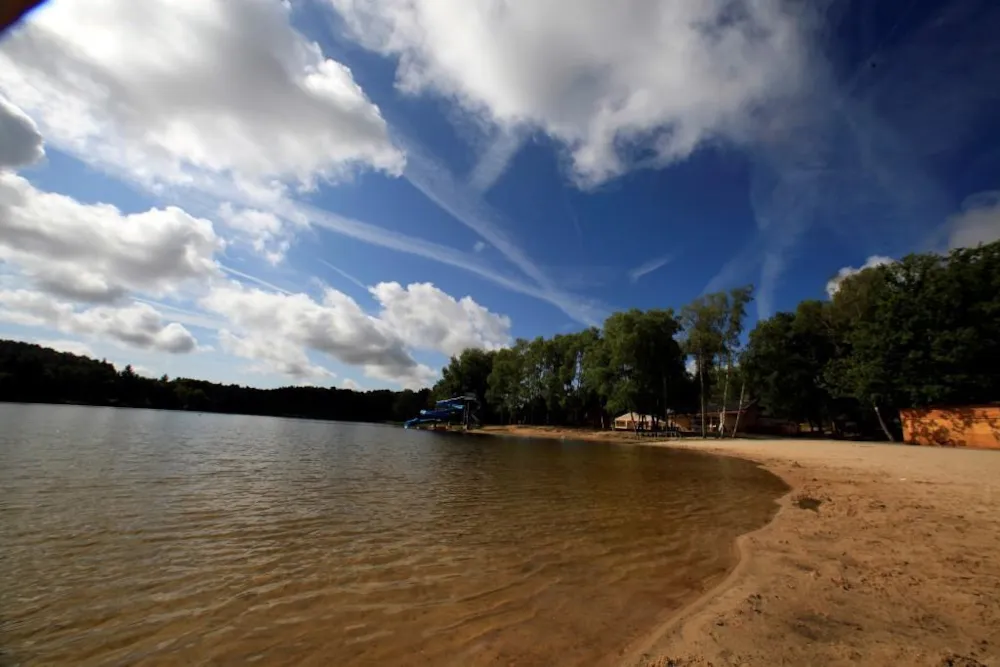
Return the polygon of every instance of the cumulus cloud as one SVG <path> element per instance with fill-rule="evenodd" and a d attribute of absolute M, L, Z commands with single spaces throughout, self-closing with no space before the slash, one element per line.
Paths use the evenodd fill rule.
<path fill-rule="evenodd" d="M 9 173 L 0 173 L 0 260 L 15 266 L 40 289 L 62 298 L 79 301 L 111 303 L 132 291 L 159 295 L 175 293 L 189 283 L 198 283 L 217 275 L 219 270 L 213 254 L 223 246 L 210 221 L 190 216 L 179 208 L 152 209 L 138 214 L 124 214 L 113 206 L 105 204 L 84 204 L 64 195 L 39 191 L 22 177 Z"/>
<path fill-rule="evenodd" d="M 826 287 L 827 294 L 831 299 L 839 290 L 840 286 L 845 279 L 864 270 L 893 263 L 895 260 L 888 257 L 875 255 L 868 258 L 862 266 L 858 267 L 844 267 L 839 270 L 836 276 L 828 281 Z"/>
<path fill-rule="evenodd" d="M 433 371 L 415 361 L 397 336 L 382 322 L 364 312 L 354 300 L 337 290 L 326 288 L 321 300 L 317 301 L 304 294 L 276 294 L 231 283 L 216 287 L 200 301 L 203 307 L 227 318 L 239 331 L 225 334 L 219 341 L 233 353 L 246 358 L 263 361 L 270 369 L 299 378 L 320 376 L 323 372 L 309 363 L 305 351 L 312 350 L 326 354 L 346 364 L 361 366 L 369 376 L 396 382 L 408 386 L 419 386 L 433 378 Z"/>
<path fill-rule="evenodd" d="M 363 46 L 398 59 L 397 86 L 407 92 L 435 91 L 503 129 L 536 126 L 563 143 L 569 150 L 575 174 L 584 185 L 600 183 L 638 165 L 662 165 L 687 157 L 699 146 L 720 137 L 740 140 L 750 117 L 765 114 L 768 106 L 802 81 L 803 22 L 780 0 L 679 2 L 640 0 L 554 0 L 546 2 L 523 0 L 499 4 L 464 0 L 328 0 Z M 491 166 L 481 180 L 487 187 L 500 171 Z"/>
<path fill-rule="evenodd" d="M 0 168 L 15 168 L 25 166 L 36 162 L 42 158 L 44 154 L 42 136 L 33 120 L 0 94 Z"/>
<path fill-rule="evenodd" d="M 377 284 L 369 290 L 382 306 L 379 318 L 409 346 L 439 351 L 448 356 L 460 354 L 466 347 L 493 350 L 509 345 L 511 321 L 508 317 L 493 313 L 477 303 L 469 296 L 456 299 L 429 283 L 414 283 L 405 288 L 395 282 Z"/>
<path fill-rule="evenodd" d="M 219 331 L 218 337 L 221 348 L 227 353 L 256 362 L 250 367 L 253 371 L 265 373 L 272 372 L 289 376 L 298 381 L 312 382 L 334 377 L 334 373 L 323 367 L 311 363 L 305 349 L 298 343 L 285 338 L 270 339 L 259 335 L 242 337 L 224 329 Z"/>
<path fill-rule="evenodd" d="M 45 6 L 0 44 L 0 90 L 27 111 L 38 123 L 50 143 L 146 183 L 187 183 L 214 176 L 230 176 L 247 188 L 273 188 L 275 180 L 311 185 L 316 179 L 338 179 L 358 164 L 398 174 L 405 160 L 389 139 L 385 121 L 344 65 L 325 57 L 318 46 L 290 27 L 291 3 L 268 0 L 152 0 L 138 4 L 129 0 L 61 0 Z"/>
<path fill-rule="evenodd" d="M 226 226 L 235 232 L 237 237 L 247 241 L 257 253 L 272 265 L 280 264 L 290 247 L 293 232 L 281 218 L 270 212 L 246 208 L 242 209 L 233 207 L 232 203 L 226 202 L 219 207 L 219 217 Z"/>
<path fill-rule="evenodd" d="M 171 353 L 188 353 L 197 349 L 197 341 L 185 327 L 175 322 L 166 323 L 159 312 L 146 304 L 136 303 L 126 306 L 100 306 L 82 309 L 78 309 L 71 304 L 54 299 L 48 294 L 23 289 L 0 291 L 0 320 L 26 326 L 38 326 L 50 328 L 66 334 L 82 335 L 108 339 L 133 347 Z"/>
<path fill-rule="evenodd" d="M 974 247 L 980 244 L 985 244 L 1000 240 L 1000 190 L 980 193 L 967 199 L 963 207 L 963 212 L 951 218 L 948 225 L 949 235 L 948 242 L 949 248 Z"/>
<path fill-rule="evenodd" d="M 231 283 L 216 286 L 201 301 L 202 308 L 227 318 L 233 328 L 220 331 L 220 346 L 231 354 L 256 362 L 254 369 L 287 375 L 300 382 L 334 378 L 334 373 L 310 360 L 309 352 L 318 352 L 345 364 L 361 367 L 366 376 L 414 388 L 426 386 L 434 380 L 437 372 L 415 360 L 411 349 L 438 351 L 447 355 L 456 354 L 467 347 L 494 349 L 510 343 L 509 318 L 492 313 L 468 297 L 457 300 L 430 284 L 412 284 L 405 288 L 396 283 L 382 283 L 369 289 L 382 307 L 377 314 L 366 313 L 350 296 L 326 286 L 318 300 L 302 293 L 290 294 L 273 293 Z"/>

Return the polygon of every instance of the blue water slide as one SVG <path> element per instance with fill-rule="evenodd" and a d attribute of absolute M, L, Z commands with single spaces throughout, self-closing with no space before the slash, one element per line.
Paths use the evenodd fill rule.
<path fill-rule="evenodd" d="M 428 420 L 447 420 L 451 418 L 456 414 L 456 410 L 421 410 L 421 418 Z"/>
<path fill-rule="evenodd" d="M 404 423 L 405 429 L 422 424 L 448 422 L 466 417 L 466 409 L 474 404 L 479 405 L 475 395 L 469 395 L 440 400 L 435 403 L 434 409 L 422 409 L 418 416 Z M 470 421 L 478 422 L 470 412 L 468 416 Z"/>
<path fill-rule="evenodd" d="M 433 423 L 440 423 L 440 420 L 434 419 L 426 419 L 419 417 L 404 422 L 404 428 L 408 429 L 414 426 L 422 424 Z"/>

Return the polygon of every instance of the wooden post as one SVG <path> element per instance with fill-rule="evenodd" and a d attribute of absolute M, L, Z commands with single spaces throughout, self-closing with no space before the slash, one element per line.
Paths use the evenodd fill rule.
<path fill-rule="evenodd" d="M 742 412 L 742 407 L 744 399 L 745 391 L 745 378 L 741 386 L 740 398 L 739 399 L 737 415 L 732 434 L 732 437 L 736 437 L 738 426 Z"/>

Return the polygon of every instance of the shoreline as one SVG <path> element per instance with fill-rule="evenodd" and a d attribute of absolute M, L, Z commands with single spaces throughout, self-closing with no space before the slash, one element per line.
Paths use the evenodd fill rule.
<path fill-rule="evenodd" d="M 623 433 L 540 427 L 488 427 L 482 431 L 491 435 L 581 440 L 692 450 L 750 460 L 784 480 L 791 490 L 777 501 L 780 507 L 769 523 L 735 539 L 736 563 L 726 576 L 623 651 L 621 664 L 627 667 L 702 667 L 728 665 L 822 664 L 827 665 L 925 665 L 931 667 L 1000 665 L 1000 452 L 929 448 L 900 445 L 816 440 L 690 440 L 648 441 Z"/>

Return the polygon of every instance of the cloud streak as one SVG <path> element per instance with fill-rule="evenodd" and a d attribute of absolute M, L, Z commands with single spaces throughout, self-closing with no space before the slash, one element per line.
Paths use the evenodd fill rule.
<path fill-rule="evenodd" d="M 520 150 L 525 140 L 525 132 L 518 130 L 500 130 L 480 156 L 469 177 L 468 185 L 475 192 L 484 193 L 490 190 L 505 173 L 511 162 Z"/>
<path fill-rule="evenodd" d="M 1000 28 L 1000 9 L 993 2 L 963 0 L 920 18 L 902 14 L 881 34 L 870 37 L 871 50 L 847 74 L 841 74 L 818 52 L 807 53 L 810 85 L 773 114 L 751 126 L 751 203 L 757 225 L 756 238 L 726 264 L 705 289 L 712 291 L 729 286 L 759 270 L 757 307 L 759 318 L 772 315 L 780 281 L 793 260 L 795 250 L 808 231 L 821 230 L 854 253 L 897 256 L 915 250 L 926 250 L 926 240 L 956 208 L 953 194 L 940 183 L 935 173 L 966 169 L 971 138 L 996 107 L 1000 73 L 993 65 L 1000 57 L 995 35 Z M 860 8 L 872 18 L 876 10 L 866 5 Z"/>
<path fill-rule="evenodd" d="M 369 287 L 351 274 L 341 269 L 327 261 L 319 258 L 320 263 L 321 263 L 338 274 L 342 277 L 361 289 L 368 292 Z"/>
<path fill-rule="evenodd" d="M 666 265 L 673 260 L 674 254 L 668 254 L 660 257 L 654 258 L 634 268 L 628 272 L 630 282 L 635 283 L 644 276 L 656 271 Z"/>

